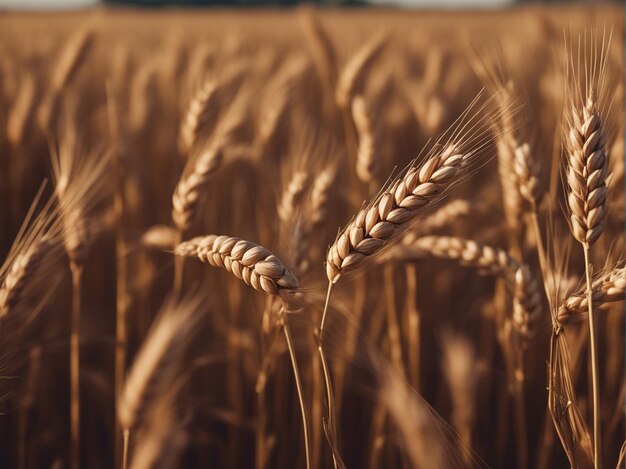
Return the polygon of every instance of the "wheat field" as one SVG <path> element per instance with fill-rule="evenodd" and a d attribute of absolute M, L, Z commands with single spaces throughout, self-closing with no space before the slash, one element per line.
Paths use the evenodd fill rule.
<path fill-rule="evenodd" d="M 0 466 L 20 468 L 319 468 L 497 468 L 624 467 L 625 438 L 624 323 L 624 29 L 622 8 L 519 8 L 500 11 L 288 10 L 97 10 L 56 13 L 3 13 L 0 17 L 0 250 Z"/>

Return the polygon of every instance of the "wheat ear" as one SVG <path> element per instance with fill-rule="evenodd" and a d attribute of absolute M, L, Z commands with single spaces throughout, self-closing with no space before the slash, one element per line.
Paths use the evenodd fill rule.
<path fill-rule="evenodd" d="M 174 250 L 174 254 L 179 256 L 196 258 L 213 266 L 224 268 L 248 285 L 259 291 L 272 295 L 280 295 L 297 290 L 298 286 L 297 280 L 278 258 L 267 249 L 257 244 L 234 237 L 210 235 L 192 239 L 179 244 Z"/>
<path fill-rule="evenodd" d="M 232 273 L 246 284 L 263 293 L 280 296 L 284 299 L 295 292 L 298 288 L 298 282 L 296 278 L 283 264 L 277 257 L 264 247 L 257 244 L 234 237 L 209 235 L 192 239 L 179 244 L 174 250 L 175 255 L 186 257 L 194 257 L 215 267 L 221 267 Z M 284 304 L 278 318 L 287 343 L 299 399 L 303 428 L 307 469 L 310 469 L 310 459 L 308 421 L 301 380 L 290 330 L 285 314 L 286 312 Z"/>
<path fill-rule="evenodd" d="M 59 220 L 57 208 L 53 206 L 54 199 L 50 199 L 36 216 L 35 215 L 45 184 L 42 184 L 3 263 L 0 267 L 0 319 L 7 317 L 15 310 L 21 300 L 25 298 L 25 290 L 37 283 L 39 272 L 52 264 L 51 260 L 55 252 L 62 234 L 62 224 Z"/>
<path fill-rule="evenodd" d="M 582 51 L 580 41 L 578 53 L 584 52 L 584 74 L 579 69 L 580 63 L 573 65 L 574 59 L 570 54 L 568 74 L 571 70 L 570 83 L 570 99 L 565 143 L 567 164 L 566 177 L 570 215 L 570 228 L 575 239 L 582 245 L 584 254 L 588 304 L 588 317 L 590 337 L 590 351 L 592 366 L 593 408 L 594 424 L 594 467 L 598 469 L 602 464 L 602 456 L 599 375 L 593 300 L 592 269 L 590 262 L 590 249 L 603 232 L 606 213 L 607 179 L 609 164 L 609 154 L 607 148 L 608 138 L 603 119 L 602 96 L 597 94 L 603 90 L 607 58 L 605 37 L 602 38 L 602 54 L 596 50 L 598 46 L 596 38 L 592 32 L 589 46 L 591 57 L 587 57 L 587 34 Z M 584 87 L 578 84 L 584 75 Z"/>
<path fill-rule="evenodd" d="M 513 323 L 517 330 L 523 338 L 528 338 L 533 332 L 533 325 L 541 314 L 541 295 L 540 288 L 536 280 L 532 275 L 528 266 L 519 262 L 505 251 L 499 248 L 483 245 L 472 240 L 454 237 L 440 236 L 428 236 L 419 238 L 410 245 L 402 245 L 397 251 L 396 258 L 414 258 L 421 253 L 444 259 L 452 259 L 457 261 L 462 265 L 478 269 L 485 274 L 503 276 L 512 283 L 514 301 L 513 310 Z"/>
<path fill-rule="evenodd" d="M 626 271 L 624 265 L 613 269 L 595 280 L 592 286 L 592 300 L 595 307 L 599 308 L 608 303 L 622 301 L 625 299 L 626 284 Z M 563 326 L 578 318 L 583 317 L 588 313 L 588 300 L 586 287 L 571 294 L 563 300 L 558 310 L 557 322 Z"/>
<path fill-rule="evenodd" d="M 177 303 L 170 300 L 166 302 L 151 328 L 136 357 L 127 376 L 118 404 L 118 418 L 123 430 L 128 431 L 134 429 L 144 416 L 150 403 L 161 390 L 157 389 L 160 385 L 171 384 L 167 382 L 173 379 L 180 369 L 180 362 L 189 344 L 195 330 L 201 318 L 201 302 L 200 298 L 181 300 Z"/>
<path fill-rule="evenodd" d="M 0 318 L 7 316 L 20 300 L 21 294 L 28 282 L 55 246 L 52 241 L 44 236 L 30 244 L 26 249 L 16 255 L 11 264 L 0 286 Z"/>
<path fill-rule="evenodd" d="M 181 233 L 187 230 L 198 215 L 210 180 L 222 164 L 223 160 L 224 149 L 235 141 L 239 133 L 247 121 L 247 115 L 246 94 L 240 93 L 228 110 L 215 132 L 214 140 L 200 150 L 196 157 L 188 160 L 172 196 L 172 217 L 175 224 Z"/>
<path fill-rule="evenodd" d="M 336 101 L 340 108 L 344 109 L 348 107 L 356 94 L 360 92 L 367 74 L 376 60 L 381 55 L 389 37 L 383 33 L 373 37 L 369 42 L 367 42 L 356 52 L 345 66 L 339 77 L 336 92 Z"/>
<path fill-rule="evenodd" d="M 352 102 L 352 115 L 358 136 L 358 146 L 356 168 L 356 173 L 360 180 L 366 183 L 372 182 L 376 174 L 380 161 L 380 144 L 377 126 L 374 118 L 376 114 L 370 105 L 363 96 L 356 96 Z"/>

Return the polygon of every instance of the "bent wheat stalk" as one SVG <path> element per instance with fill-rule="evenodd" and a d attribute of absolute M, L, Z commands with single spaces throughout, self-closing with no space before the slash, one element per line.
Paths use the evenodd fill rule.
<path fill-rule="evenodd" d="M 483 113 L 490 100 L 474 109 L 479 99 L 480 93 L 462 114 L 457 121 L 431 148 L 420 164 L 415 159 L 405 171 L 395 178 L 373 199 L 358 212 L 353 220 L 343 229 L 327 252 L 326 261 L 326 271 L 328 282 L 327 295 L 318 333 L 318 350 L 323 364 L 326 363 L 323 348 L 323 340 L 328 308 L 333 287 L 343 276 L 354 272 L 369 259 L 379 254 L 404 232 L 419 215 L 424 213 L 451 190 L 461 180 L 464 173 L 476 159 L 484 157 L 493 140 L 491 133 L 495 121 L 503 109 Z M 334 422 L 331 399 L 332 395 L 330 380 L 327 376 L 328 422 Z"/>
<path fill-rule="evenodd" d="M 295 294 L 298 287 L 298 282 L 296 278 L 275 255 L 262 246 L 236 237 L 211 235 L 192 239 L 179 244 L 174 250 L 174 254 L 179 256 L 196 258 L 213 266 L 223 268 L 230 272 L 245 283 L 258 291 L 268 294 L 283 297 L 283 306 L 279 314 L 279 323 L 284 333 L 289 352 L 301 410 L 307 468 L 310 469 L 310 458 L 308 421 L 302 385 L 292 338 L 286 315 L 286 299 Z"/>

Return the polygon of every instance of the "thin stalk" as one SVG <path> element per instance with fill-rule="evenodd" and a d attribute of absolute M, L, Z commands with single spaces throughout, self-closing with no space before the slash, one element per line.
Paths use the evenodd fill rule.
<path fill-rule="evenodd" d="M 182 289 L 183 279 L 184 261 L 184 257 L 180 256 L 175 256 L 174 263 L 174 282 L 173 289 L 175 297 L 180 297 Z"/>
<path fill-rule="evenodd" d="M 123 432 L 123 441 L 122 462 L 122 469 L 127 469 L 129 445 L 130 431 L 129 429 L 124 429 Z"/>
<path fill-rule="evenodd" d="M 543 244 L 543 238 L 541 233 L 537 210 L 537 206 L 533 206 L 532 211 L 532 217 L 533 227 L 535 235 L 537 247 L 537 251 L 541 270 L 544 277 L 547 274 L 546 265 L 546 256 Z"/>
<path fill-rule="evenodd" d="M 265 436 L 266 416 L 264 411 L 265 401 L 265 386 L 256 391 L 257 401 L 257 414 L 255 459 L 255 469 L 263 469 L 267 458 L 265 448 Z"/>
<path fill-rule="evenodd" d="M 594 446 L 594 468 L 598 469 L 602 467 L 600 415 L 598 363 L 596 338 L 595 329 L 595 324 L 592 301 L 593 296 L 592 281 L 592 267 L 590 263 L 589 256 L 590 246 L 584 242 L 583 247 L 585 264 L 586 284 L 586 290 L 588 306 L 588 313 L 591 361 L 592 370 L 593 406 Z"/>
<path fill-rule="evenodd" d="M 296 357 L 294 347 L 292 341 L 290 329 L 286 317 L 283 324 L 283 330 L 286 340 L 293 370 L 301 410 L 304 438 L 306 465 L 307 469 L 311 469 L 310 456 L 308 428 L 308 422 L 301 381 Z"/>
<path fill-rule="evenodd" d="M 255 469 L 263 469 L 266 465 L 267 460 L 266 443 L 266 430 L 267 420 L 265 404 L 266 398 L 266 392 L 267 372 L 270 365 L 270 361 L 275 352 L 276 340 L 271 343 L 269 349 L 267 349 L 265 337 L 270 331 L 271 310 L 273 303 L 273 298 L 268 295 L 266 301 L 262 317 L 261 345 L 262 357 L 259 375 L 255 387 L 257 398 L 257 419 L 255 445 Z"/>
<path fill-rule="evenodd" d="M 516 431 L 518 446 L 518 469 L 526 469 L 528 466 L 528 445 L 526 419 L 526 409 L 524 395 L 524 384 L 525 380 L 523 360 L 523 352 L 517 345 L 516 356 L 517 363 L 514 372 L 514 398 L 516 426 Z"/>
<path fill-rule="evenodd" d="M 326 402 L 328 411 L 327 420 L 327 436 L 330 440 L 333 460 L 333 465 L 335 469 L 339 468 L 338 458 L 336 455 L 337 450 L 336 445 L 336 428 L 334 404 L 332 389 L 332 382 L 328 366 L 323 349 L 321 339 L 318 342 L 318 352 L 322 366 L 324 381 L 326 392 Z"/>
<path fill-rule="evenodd" d="M 326 395 L 326 403 L 328 412 L 327 417 L 327 437 L 331 446 L 334 468 L 338 469 L 340 458 L 337 454 L 336 441 L 336 425 L 335 418 L 334 401 L 332 389 L 332 383 L 328 365 L 323 348 L 323 338 L 328 308 L 333 286 L 333 284 L 329 282 L 326 299 L 319 330 L 317 335 L 318 341 L 317 346 L 323 372 Z"/>
<path fill-rule="evenodd" d="M 182 256 L 174 256 L 174 275 L 173 290 L 175 298 L 180 298 L 182 292 L 184 265 L 185 258 Z M 184 233 L 180 230 L 178 234 L 177 244 L 181 243 L 184 237 Z"/>
<path fill-rule="evenodd" d="M 388 335 L 391 359 L 393 364 L 398 372 L 403 372 L 403 362 L 400 332 L 397 315 L 397 310 L 395 300 L 394 278 L 393 267 L 390 263 L 384 266 L 384 272 L 385 284 L 384 288 L 387 305 L 386 309 L 387 313 L 387 331 Z"/>
<path fill-rule="evenodd" d="M 321 359 L 316 355 L 311 353 L 312 385 L 312 402 L 311 409 L 312 431 L 312 466 L 315 468 L 319 466 L 322 442 L 322 431 L 321 424 L 323 421 L 323 414 L 321 397 L 322 389 L 321 390 L 322 384 L 319 378 L 321 373 Z"/>
<path fill-rule="evenodd" d="M 356 137 L 351 114 L 350 108 L 341 111 L 344 134 L 344 140 L 348 157 L 349 164 L 353 167 L 355 162 L 357 158 L 358 146 L 358 142 Z"/>
<path fill-rule="evenodd" d="M 116 331 L 115 354 L 115 402 L 117 406 L 122 392 L 125 378 L 126 364 L 127 330 L 127 312 L 128 302 L 127 279 L 126 248 L 124 225 L 126 206 L 124 198 L 124 187 L 122 162 L 120 153 L 118 127 L 119 127 L 116 102 L 111 84 L 107 83 L 106 89 L 107 93 L 109 124 L 115 151 L 113 160 L 115 177 L 114 207 L 116 220 L 115 239 L 116 265 Z M 120 428 L 116 426 L 115 435 L 115 460 L 118 461 L 120 457 Z"/>
<path fill-rule="evenodd" d="M 410 263 L 405 266 L 407 294 L 406 295 L 406 306 L 408 326 L 408 364 L 409 368 L 408 373 L 411 380 L 411 385 L 418 391 L 420 387 L 420 335 L 421 321 L 419 311 L 416 304 L 417 284 L 417 267 Z"/>
<path fill-rule="evenodd" d="M 381 467 L 382 454 L 385 443 L 385 435 L 384 428 L 387 414 L 383 405 L 379 403 L 375 407 L 372 419 L 373 419 L 373 431 L 369 461 L 369 469 L 375 469 Z"/>
<path fill-rule="evenodd" d="M 70 468 L 77 469 L 80 467 L 80 332 L 81 298 L 82 267 L 72 261 L 70 265 L 72 277 L 72 309 L 71 322 L 70 345 L 70 411 L 71 434 L 70 455 Z"/>
<path fill-rule="evenodd" d="M 319 336 L 320 342 L 322 342 L 324 333 L 327 314 L 327 312 L 332 291 L 333 285 L 333 284 L 329 282 L 324 309 L 322 315 L 319 331 Z"/>

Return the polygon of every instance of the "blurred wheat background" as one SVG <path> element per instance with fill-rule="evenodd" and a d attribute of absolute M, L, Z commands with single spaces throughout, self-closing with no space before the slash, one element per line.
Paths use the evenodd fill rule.
<path fill-rule="evenodd" d="M 21 468 L 322 467 L 514 468 L 613 467 L 623 463 L 624 422 L 624 40 L 623 11 L 617 6 L 450 12 L 374 10 L 109 10 L 0 14 L 0 251 L 0 466 Z"/>

